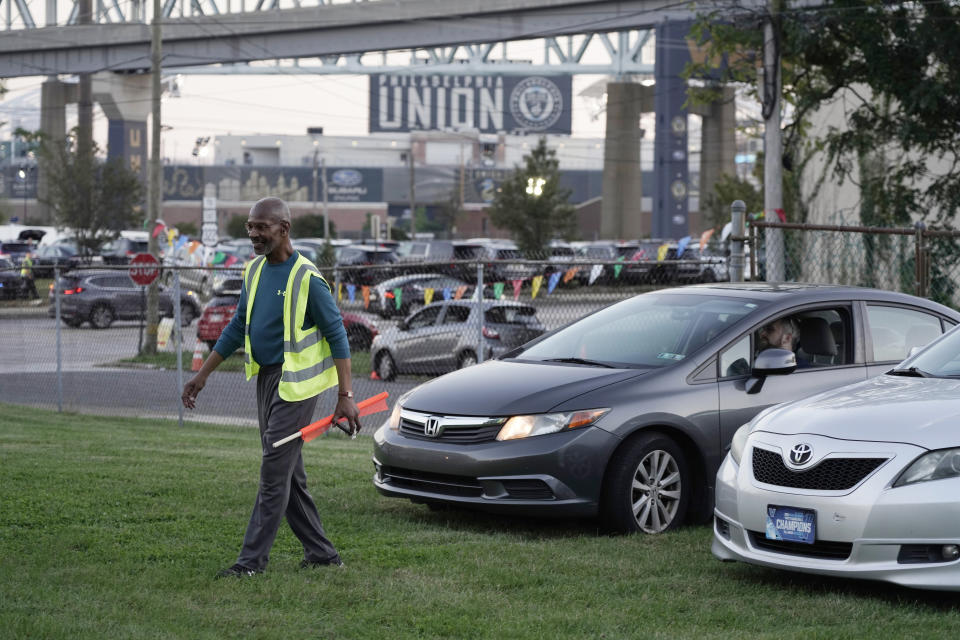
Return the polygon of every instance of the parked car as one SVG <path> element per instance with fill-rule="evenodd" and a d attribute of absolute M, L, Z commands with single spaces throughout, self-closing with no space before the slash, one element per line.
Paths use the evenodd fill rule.
<path fill-rule="evenodd" d="M 663 283 L 687 283 L 724 281 L 729 280 L 726 257 L 718 254 L 708 248 L 701 251 L 699 246 L 688 246 L 684 248 L 683 253 L 679 252 L 678 246 L 674 243 L 668 247 L 665 258 L 670 263 L 666 265 L 660 265 L 660 276 L 654 280 Z"/>
<path fill-rule="evenodd" d="M 473 287 L 461 280 L 438 273 L 419 273 L 399 276 L 385 280 L 374 288 L 374 301 L 378 315 L 384 318 L 395 316 L 408 316 L 412 310 L 425 306 L 425 289 L 433 289 L 435 300 L 443 300 L 443 289 L 448 289 L 452 292 L 451 296 L 461 287 L 469 287 L 461 296 L 472 294 Z M 399 288 L 400 293 L 398 305 L 396 292 Z"/>
<path fill-rule="evenodd" d="M 478 343 L 481 331 L 476 303 L 468 301 L 445 301 L 430 304 L 400 322 L 395 331 L 381 334 L 375 338 L 371 347 L 371 362 L 380 379 L 391 380 L 399 373 L 441 373 L 471 366 L 477 362 Z M 543 334 L 545 330 L 538 318 L 534 307 L 510 301 L 495 302 L 484 301 L 483 349 L 485 359 L 496 357 Z"/>
<path fill-rule="evenodd" d="M 140 286 L 134 284 L 127 273 L 122 271 L 95 270 L 63 275 L 60 280 L 60 312 L 62 321 L 69 326 L 78 327 L 88 321 L 93 328 L 106 329 L 116 320 L 137 320 L 145 313 L 145 298 Z M 194 292 L 181 289 L 181 325 L 188 326 L 200 315 L 201 309 L 200 301 Z M 172 290 L 160 284 L 159 307 L 160 316 L 174 317 Z M 55 318 L 55 291 L 51 284 L 48 315 Z"/>
<path fill-rule="evenodd" d="M 100 255 L 104 264 L 113 265 L 129 264 L 132 257 L 139 253 L 147 253 L 149 249 L 149 238 L 147 232 L 130 231 L 122 232 L 120 236 L 104 245 L 101 249 Z"/>
<path fill-rule="evenodd" d="M 206 343 L 212 350 L 223 330 L 235 314 L 240 294 L 240 280 L 227 282 L 235 288 L 228 290 L 219 290 L 204 308 L 197 326 L 197 339 Z M 364 316 L 359 314 L 345 312 L 341 314 L 352 351 L 368 350 L 373 340 L 379 332 L 376 324 Z"/>
<path fill-rule="evenodd" d="M 663 245 L 669 245 L 672 241 L 657 239 L 642 239 L 634 243 L 623 244 L 616 246 L 618 257 L 624 260 L 620 278 L 625 283 L 640 284 L 658 283 L 663 280 L 660 274 L 660 250 Z"/>
<path fill-rule="evenodd" d="M 369 245 L 349 245 L 341 248 L 339 252 L 333 280 L 360 285 L 372 286 L 395 275 L 391 266 L 398 261 L 396 255 L 391 249 Z"/>
<path fill-rule="evenodd" d="M 0 298 L 5 299 L 13 299 L 25 295 L 24 286 L 24 281 L 20 274 L 20 267 L 15 265 L 10 259 L 6 258 L 0 257 Z"/>
<path fill-rule="evenodd" d="M 82 265 L 84 261 L 74 244 L 61 243 L 52 245 L 44 245 L 36 248 L 33 257 L 33 270 L 35 278 L 53 278 L 55 267 L 59 267 L 62 273 Z"/>
<path fill-rule="evenodd" d="M 31 252 L 35 251 L 35 247 L 32 243 L 25 241 L 15 241 L 13 242 L 4 242 L 0 243 L 0 257 L 10 260 L 13 264 L 18 266 L 26 255 Z"/>
<path fill-rule="evenodd" d="M 593 284 L 605 284 L 614 281 L 614 271 L 613 264 L 619 257 L 615 243 L 607 241 L 599 241 L 595 242 L 584 242 L 573 244 L 576 254 L 574 265 L 579 267 L 574 279 L 581 285 L 591 284 L 591 274 L 595 264 L 600 266 L 598 274 L 593 280 Z"/>
<path fill-rule="evenodd" d="M 886 581 L 914 588 L 960 590 L 960 538 L 956 520 L 957 496 L 960 491 L 960 433 L 957 429 L 960 403 L 957 386 L 960 375 L 960 333 L 956 329 L 879 377 L 769 409 L 736 431 L 729 452 L 718 472 L 713 551 L 718 558 L 813 574 Z M 926 326 L 914 325 L 919 342 L 932 334 Z"/>
<path fill-rule="evenodd" d="M 705 521 L 712 511 L 714 477 L 735 431 L 766 407 L 868 378 L 892 367 L 914 340 L 921 345 L 925 336 L 910 327 L 919 326 L 931 337 L 960 322 L 960 313 L 925 299 L 881 290 L 826 285 L 739 283 L 690 286 L 654 291 L 626 299 L 487 362 L 437 378 L 400 396 L 388 421 L 376 432 L 374 442 L 375 486 L 382 495 L 527 515 L 600 516 L 606 528 L 622 531 L 663 532 L 687 520 Z M 810 363 L 793 371 L 767 369 L 757 352 L 760 331 L 775 319 L 795 319 L 800 332 L 794 355 Z M 885 348 L 886 341 L 895 342 L 897 350 Z"/>

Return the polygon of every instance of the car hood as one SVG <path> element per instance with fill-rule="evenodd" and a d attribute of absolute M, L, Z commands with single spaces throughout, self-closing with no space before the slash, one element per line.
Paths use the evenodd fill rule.
<path fill-rule="evenodd" d="M 496 416 L 548 412 L 554 407 L 584 393 L 646 373 L 635 369 L 626 370 L 584 366 L 494 360 L 444 375 L 416 388 L 404 402 L 404 407 L 416 411 L 453 415 Z"/>
<path fill-rule="evenodd" d="M 908 443 L 931 449 L 960 445 L 960 433 L 956 430 L 960 419 L 960 379 L 922 378 L 881 375 L 872 379 L 780 406 L 762 415 L 755 425 L 755 429 L 784 434 L 820 434 L 841 439 Z"/>

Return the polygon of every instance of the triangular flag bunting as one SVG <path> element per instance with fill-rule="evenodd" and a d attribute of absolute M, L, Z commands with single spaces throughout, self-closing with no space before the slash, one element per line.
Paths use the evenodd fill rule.
<path fill-rule="evenodd" d="M 572 267 L 566 271 L 563 277 L 563 281 L 565 284 L 570 282 L 576 275 L 580 267 Z"/>
<path fill-rule="evenodd" d="M 511 281 L 513 288 L 514 296 L 514 300 L 518 300 L 522 287 L 523 283 L 523 279 L 517 279 Z"/>
<path fill-rule="evenodd" d="M 362 288 L 362 295 L 364 303 L 364 308 L 367 309 L 369 308 L 370 298 L 370 290 L 369 286 L 365 285 Z"/>
<path fill-rule="evenodd" d="M 429 305 L 432 301 L 434 294 L 434 288 L 424 288 L 424 304 Z"/>
<path fill-rule="evenodd" d="M 501 282 L 495 283 L 493 288 L 494 294 L 494 298 L 498 300 L 502 297 L 505 286 L 505 283 Z"/>
<path fill-rule="evenodd" d="M 560 279 L 562 274 L 558 271 L 553 273 L 552 273 L 549 279 L 547 291 L 548 295 L 551 294 L 556 287 Z"/>
<path fill-rule="evenodd" d="M 603 265 L 597 264 L 592 266 L 588 281 L 588 284 L 591 285 L 597 280 L 602 273 L 603 269 Z"/>
<path fill-rule="evenodd" d="M 401 307 L 401 302 L 402 288 L 394 288 L 393 290 L 395 305 L 395 307 L 398 311 Z"/>
<path fill-rule="evenodd" d="M 444 301 L 448 301 L 451 299 L 452 295 L 451 289 L 449 287 L 445 287 L 442 292 Z"/>
<path fill-rule="evenodd" d="M 468 287 L 465 285 L 460 285 L 456 290 L 454 296 L 454 300 L 460 300 L 466 291 Z"/>
<path fill-rule="evenodd" d="M 543 281 L 543 275 L 538 275 L 533 277 L 531 285 L 531 300 L 536 298 Z M 550 276 L 555 275 L 560 275 L 557 273 Z"/>
<path fill-rule="evenodd" d="M 355 295 L 356 285 L 354 284 L 347 284 L 346 286 L 348 295 L 348 300 L 353 303 L 355 299 Z"/>

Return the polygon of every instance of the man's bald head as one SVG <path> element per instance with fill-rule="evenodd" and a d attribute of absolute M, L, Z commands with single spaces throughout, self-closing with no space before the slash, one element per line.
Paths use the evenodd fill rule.
<path fill-rule="evenodd" d="M 250 210 L 250 217 L 267 217 L 276 221 L 284 221 L 288 223 L 292 222 L 289 208 L 285 201 L 276 197 L 266 197 L 256 202 Z"/>

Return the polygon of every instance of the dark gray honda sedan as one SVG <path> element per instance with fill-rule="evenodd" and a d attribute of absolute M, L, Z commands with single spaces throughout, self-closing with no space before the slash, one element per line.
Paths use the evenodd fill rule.
<path fill-rule="evenodd" d="M 914 348 L 927 343 L 960 321 L 957 311 L 918 297 L 879 290 L 824 285 L 748 283 L 693 286 L 656 291 L 624 300 L 483 364 L 457 371 L 425 383 L 399 398 L 389 419 L 375 434 L 375 485 L 381 494 L 434 505 L 443 503 L 522 515 L 599 516 L 611 530 L 660 533 L 687 521 L 704 521 L 712 510 L 714 476 L 735 431 L 765 407 L 864 379 L 890 369 Z"/>

